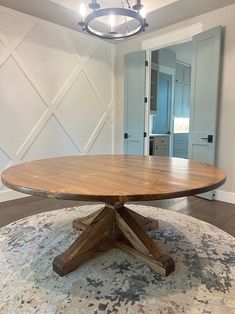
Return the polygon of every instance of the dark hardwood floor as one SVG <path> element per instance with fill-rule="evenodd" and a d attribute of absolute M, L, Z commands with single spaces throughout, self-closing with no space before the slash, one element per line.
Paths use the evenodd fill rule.
<path fill-rule="evenodd" d="M 186 197 L 177 199 L 157 201 L 137 202 L 140 204 L 164 208 L 182 213 L 202 220 L 210 223 L 222 229 L 235 237 L 235 205 L 218 201 L 209 201 L 196 197 Z M 86 202 L 66 201 L 60 200 L 44 199 L 36 197 L 27 197 L 21 199 L 10 201 L 0 203 L 0 227 L 24 217 L 43 212 L 67 207 L 71 207 L 90 203 Z"/>

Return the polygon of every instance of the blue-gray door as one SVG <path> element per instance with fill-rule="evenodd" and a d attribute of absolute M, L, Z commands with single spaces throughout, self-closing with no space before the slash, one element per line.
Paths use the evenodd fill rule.
<path fill-rule="evenodd" d="M 129 154 L 144 155 L 144 141 L 145 119 L 145 79 L 146 81 L 145 72 L 146 71 L 145 60 L 146 60 L 145 51 L 137 52 L 125 55 L 124 60 L 124 153 Z"/>
<path fill-rule="evenodd" d="M 157 104 L 157 110 L 156 114 L 153 118 L 153 127 L 154 133 L 159 134 L 168 134 L 170 133 L 170 129 L 171 107 L 171 100 L 172 94 L 171 96 L 172 82 L 172 77 L 171 75 L 160 72 L 159 75 L 159 79 L 157 95 L 158 99 Z"/>
<path fill-rule="evenodd" d="M 189 147 L 189 158 L 195 160 L 202 161 L 211 164 L 215 164 L 217 138 L 216 134 L 217 122 L 217 113 L 219 93 L 220 66 L 221 58 L 221 38 L 222 28 L 220 26 L 194 36 L 193 41 L 193 61 L 192 70 L 191 93 L 190 122 Z M 204 197 L 211 199 L 213 198 L 213 192 L 204 194 Z"/>

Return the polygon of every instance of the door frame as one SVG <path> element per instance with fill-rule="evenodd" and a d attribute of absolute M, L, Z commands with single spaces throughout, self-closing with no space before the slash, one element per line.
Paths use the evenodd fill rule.
<path fill-rule="evenodd" d="M 146 50 L 146 59 L 149 65 L 146 69 L 146 92 L 147 102 L 145 110 L 145 131 L 147 135 L 144 141 L 144 154 L 149 156 L 149 126 L 150 104 L 150 97 L 151 89 L 150 91 L 151 85 L 150 83 L 151 79 L 151 55 L 152 51 L 161 49 L 172 45 L 184 43 L 192 40 L 194 35 L 201 33 L 203 30 L 203 24 L 200 22 L 187 27 L 176 30 L 142 41 L 142 50 Z M 171 135 L 170 146 L 170 153 L 172 153 L 173 147 L 173 141 Z M 173 127 L 171 120 L 171 132 Z M 172 76 L 172 84 L 174 78 Z M 173 89 L 172 91 L 172 97 L 173 95 Z M 173 111 L 173 104 L 172 109 Z"/>

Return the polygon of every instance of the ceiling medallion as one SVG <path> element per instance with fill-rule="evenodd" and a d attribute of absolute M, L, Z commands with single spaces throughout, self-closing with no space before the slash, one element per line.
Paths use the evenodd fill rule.
<path fill-rule="evenodd" d="M 90 34 L 97 36 L 104 39 L 110 39 L 114 40 L 126 38 L 133 36 L 141 32 L 144 32 L 149 25 L 146 21 L 146 16 L 144 7 L 140 0 L 137 0 L 135 5 L 131 6 L 128 0 L 120 0 L 121 7 L 107 8 L 101 8 L 101 6 L 97 0 L 92 0 L 88 6 L 93 11 L 87 15 L 87 8 L 84 3 L 81 4 L 80 9 L 81 20 L 78 24 L 81 26 L 82 30 L 86 31 Z"/>

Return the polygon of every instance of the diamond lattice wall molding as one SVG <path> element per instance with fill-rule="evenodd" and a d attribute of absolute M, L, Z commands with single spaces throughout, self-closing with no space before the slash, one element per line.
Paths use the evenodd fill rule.
<path fill-rule="evenodd" d="M 29 148 L 24 157 L 23 156 L 23 161 L 27 161 L 46 158 L 59 156 L 66 155 L 78 155 L 79 151 L 58 121 L 52 116 L 48 121 L 45 126 L 40 132 L 35 140 Z"/>
<path fill-rule="evenodd" d="M 21 18 L 23 17 L 18 17 L 15 15 L 10 13 L 10 11 L 7 12 L 6 10 L 1 10 L 1 12 L 0 17 L 1 15 L 0 22 L 0 29 L 9 41 L 10 42 L 11 42 L 17 38 L 20 34 L 24 27 L 28 24 L 25 19 Z"/>
<path fill-rule="evenodd" d="M 9 156 L 0 148 L 0 172 L 1 172 L 5 169 L 11 164 L 11 160 Z M 3 187 L 1 181 L 0 183 L 0 191 Z"/>
<path fill-rule="evenodd" d="M 4 55 L 6 50 L 5 47 L 1 41 L 0 39 L 0 61 L 1 63 L 1 59 L 2 59 Z"/>
<path fill-rule="evenodd" d="M 109 48 L 107 47 L 98 47 L 95 52 L 95 58 L 91 58 L 87 63 L 87 69 L 96 87 L 98 92 L 102 98 L 104 104 L 108 104 L 112 103 L 113 99 L 112 100 L 113 94 L 113 81 L 109 74 L 110 72 L 110 66 L 112 63 L 112 54 Z M 102 74 L 102 79 L 101 76 L 101 72 Z M 105 64 L 104 60 L 106 60 Z"/>
<path fill-rule="evenodd" d="M 75 51 L 78 55 L 82 63 L 85 63 L 86 60 L 89 59 L 90 51 L 94 48 L 96 48 L 96 43 L 89 39 L 79 38 L 76 36 L 72 34 L 69 34 L 68 36 L 72 44 Z"/>
<path fill-rule="evenodd" d="M 24 63 L 26 68 L 32 75 L 41 87 L 43 91 L 52 102 L 78 63 L 74 56 L 69 50 L 63 37 L 63 33 L 47 27 L 37 25 L 27 36 L 17 49 L 17 53 Z"/>
<path fill-rule="evenodd" d="M 0 134 L 0 139 L 1 147 L 12 156 L 16 154 L 20 147 L 32 130 L 35 125 L 46 110 L 46 106 L 24 74 L 13 58 L 9 57 L 0 68 L 0 93 L 1 97 Z"/>
<path fill-rule="evenodd" d="M 79 146 L 83 149 L 90 138 L 96 127 L 100 122 L 102 118 L 105 113 L 103 108 L 87 77 L 83 71 L 82 71 L 73 84 L 71 88 L 64 98 L 60 104 L 58 108 L 58 115 L 63 124 L 66 124 L 71 134 L 72 132 L 78 140 Z"/>
<path fill-rule="evenodd" d="M 62 27 L 0 6 L 0 124 L 0 172 L 11 164 L 37 159 L 64 155 L 112 153 L 113 141 L 114 77 L 114 46 Z M 2 187 L 0 194 L 0 201 L 16 196 Z"/>
<path fill-rule="evenodd" d="M 96 140 L 96 141 L 93 142 L 91 147 L 89 151 L 89 154 L 109 154 L 112 149 L 113 142 L 112 141 L 112 125 L 110 121 L 108 120 L 106 120 L 104 125 L 101 129 L 99 135 Z M 110 134 L 108 137 L 107 134 Z"/>

